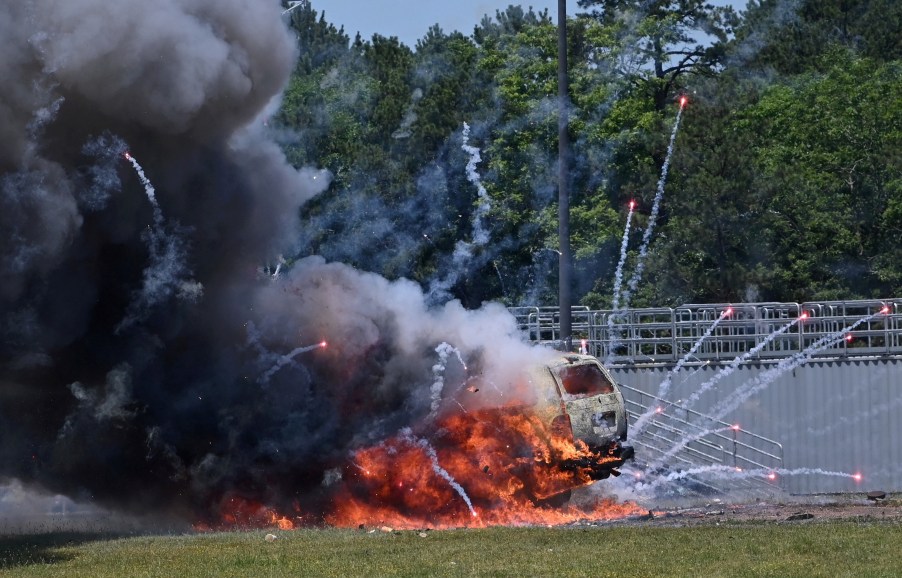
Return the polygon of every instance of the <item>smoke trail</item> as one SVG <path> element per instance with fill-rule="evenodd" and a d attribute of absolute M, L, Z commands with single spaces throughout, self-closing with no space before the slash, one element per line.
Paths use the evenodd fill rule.
<path fill-rule="evenodd" d="M 463 487 L 454 479 L 449 472 L 440 466 L 437 454 L 435 450 L 425 438 L 415 438 L 409 428 L 405 428 L 401 433 L 401 438 L 416 446 L 422 448 L 430 458 L 434 472 L 448 482 L 451 487 L 461 496 L 470 511 L 472 516 L 476 517 L 478 515 L 474 508 L 470 499 Z"/>
<path fill-rule="evenodd" d="M 163 221 L 163 215 L 156 197 L 155 188 L 145 174 L 144 170 L 135 157 L 128 152 L 124 152 L 124 158 L 130 162 L 144 187 L 146 195 L 153 208 L 154 214 L 154 223 L 156 227 L 162 227 Z"/>
<path fill-rule="evenodd" d="M 628 290 L 623 293 L 623 309 L 628 309 L 631 296 L 636 290 L 643 274 L 649 245 L 659 212 L 664 193 L 664 188 L 669 169 L 669 165 L 673 154 L 675 142 L 685 104 L 685 99 L 681 99 L 677 116 L 673 126 L 660 178 L 658 182 L 651 213 L 640 247 L 635 270 L 628 284 Z"/>
<path fill-rule="evenodd" d="M 735 391 L 712 409 L 710 413 L 716 420 L 734 410 L 752 396 L 766 388 L 782 374 L 799 366 L 808 361 L 812 355 L 841 341 L 858 326 L 885 313 L 881 311 L 862 318 L 843 330 L 824 336 L 805 349 L 789 357 L 780 360 L 775 367 L 763 372 L 757 377 Z"/>
<path fill-rule="evenodd" d="M 448 359 L 452 352 L 456 351 L 450 344 L 443 342 L 434 349 L 439 356 L 439 360 L 432 368 L 432 372 L 435 380 L 430 388 L 431 395 L 430 412 L 430 417 L 434 417 L 437 413 L 441 403 L 442 393 L 444 386 L 444 374 Z"/>
<path fill-rule="evenodd" d="M 615 280 L 612 301 L 612 309 L 617 312 L 620 307 L 620 293 L 622 282 L 623 267 L 626 262 L 628 243 L 632 217 L 634 213 L 635 202 L 630 200 L 629 207 L 629 211 L 627 217 L 621 244 L 620 257 L 615 272 Z"/>
<path fill-rule="evenodd" d="M 88 414 L 99 423 L 111 420 L 126 420 L 134 416 L 134 410 L 129 408 L 131 401 L 132 382 L 131 369 L 126 363 L 108 372 L 106 378 L 105 389 L 101 392 L 89 388 L 78 382 L 71 383 L 68 387 L 72 394 L 79 402 L 78 410 L 68 417 L 60 430 L 58 437 L 63 440 L 75 427 L 75 421 L 83 414 Z"/>
<path fill-rule="evenodd" d="M 459 280 L 473 260 L 475 249 L 485 246 L 489 240 L 489 231 L 485 225 L 485 219 L 491 207 L 490 198 L 477 171 L 477 165 L 481 160 L 480 149 L 469 144 L 470 126 L 465 122 L 463 126 L 461 148 L 470 156 L 466 166 L 467 178 L 477 189 L 477 198 L 476 207 L 472 219 L 471 242 L 460 240 L 455 245 L 451 261 L 451 269 L 443 278 L 435 280 L 431 283 L 429 293 L 431 302 L 439 302 L 448 298 L 450 288 Z"/>
<path fill-rule="evenodd" d="M 485 227 L 484 221 L 491 207 L 490 199 L 487 191 L 482 183 L 480 176 L 477 170 L 477 165 L 481 160 L 480 149 L 469 144 L 470 126 L 465 122 L 463 126 L 462 138 L 463 143 L 461 148 L 470 156 L 466 166 L 468 180 L 477 188 L 477 205 L 473 221 L 473 243 L 478 246 L 485 245 L 489 240 L 489 232 Z"/>
<path fill-rule="evenodd" d="M 781 468 L 744 470 L 735 467 L 716 464 L 692 468 L 671 473 L 648 482 L 640 482 L 635 486 L 638 491 L 650 490 L 665 484 L 694 476 L 702 476 L 715 479 L 734 479 L 738 480 L 754 478 L 769 479 L 773 475 L 785 476 L 808 475 L 816 475 L 847 478 L 857 482 L 861 480 L 861 475 L 843 472 L 826 470 L 818 468 L 803 468 L 787 469 Z"/>
<path fill-rule="evenodd" d="M 293 362 L 295 357 L 303 353 L 326 347 L 326 342 L 321 342 L 307 346 L 299 347 L 280 357 L 276 363 L 258 379 L 259 383 L 266 384 L 273 375 L 285 366 Z"/>
<path fill-rule="evenodd" d="M 779 336 L 787 332 L 798 324 L 798 323 L 806 317 L 802 316 L 785 325 L 779 329 L 771 333 L 757 345 L 744 354 L 736 357 L 725 367 L 720 370 L 710 379 L 700 385 L 698 389 L 689 396 L 680 406 L 684 408 L 689 408 L 708 390 L 721 380 L 730 375 L 745 361 L 750 359 L 765 348 L 766 346 Z"/>
<path fill-rule="evenodd" d="M 817 436 L 823 435 L 839 429 L 847 429 L 861 421 L 870 422 L 882 414 L 894 410 L 902 405 L 902 396 L 894 396 L 890 402 L 875 406 L 851 416 L 845 414 L 850 401 L 860 399 L 874 389 L 884 389 L 877 385 L 879 381 L 885 381 L 892 370 L 892 366 L 887 365 L 880 368 L 879 372 L 871 373 L 870 379 L 858 381 L 843 389 L 840 394 L 832 395 L 820 406 L 812 409 L 786 428 L 794 433 L 803 429 L 810 435 Z M 804 423 L 813 424 L 819 424 L 828 422 L 832 425 L 820 428 L 816 428 L 810 425 L 803 427 Z M 823 419 L 828 415 L 830 419 Z"/>
<path fill-rule="evenodd" d="M 659 386 L 657 397 L 663 399 L 669 391 L 673 378 L 682 368 L 685 364 L 695 353 L 704 342 L 713 332 L 720 323 L 733 312 L 732 308 L 727 308 L 721 314 L 710 326 L 706 331 L 693 345 L 690 349 L 678 362 L 665 378 Z M 637 436 L 641 434 L 650 418 L 655 414 L 657 408 L 653 407 L 649 407 L 636 421 L 633 425 L 633 435 Z"/>
<path fill-rule="evenodd" d="M 118 172 L 118 166 L 127 149 L 125 142 L 120 138 L 105 132 L 99 136 L 88 141 L 82 148 L 82 154 L 91 159 L 89 166 L 84 168 L 85 183 L 78 187 L 79 192 L 78 197 L 79 205 L 86 211 L 98 211 L 104 209 L 112 195 L 121 189 L 122 184 Z"/>
<path fill-rule="evenodd" d="M 635 206 L 635 201 L 630 201 L 629 208 L 622 240 L 619 260 L 615 270 L 615 277 L 612 300 L 612 312 L 608 319 L 608 330 L 609 340 L 608 353 L 606 363 L 609 363 L 613 356 L 617 345 L 615 335 L 614 325 L 615 313 L 620 311 L 620 294 L 623 278 L 623 269 L 627 256 L 628 243 L 632 218 Z"/>
<path fill-rule="evenodd" d="M 117 334 L 124 329 L 145 319 L 151 309 L 173 296 L 192 302 L 198 300 L 202 295 L 204 286 L 191 278 L 191 273 L 186 264 L 187 251 L 178 231 L 166 232 L 163 214 L 158 202 L 155 189 L 142 167 L 134 156 L 125 151 L 124 156 L 131 164 L 138 176 L 145 190 L 145 194 L 153 209 L 153 227 L 142 233 L 142 238 L 146 243 L 149 254 L 149 262 L 144 270 L 142 288 L 137 292 L 125 316 L 116 329 Z"/>
<path fill-rule="evenodd" d="M 845 415 L 841 415 L 828 426 L 820 428 L 807 427 L 807 433 L 813 436 L 821 436 L 837 430 L 852 431 L 851 428 L 857 424 L 863 422 L 870 424 L 878 417 L 889 412 L 893 412 L 902 406 L 902 397 L 895 397 L 891 402 L 861 411 L 851 416 Z"/>

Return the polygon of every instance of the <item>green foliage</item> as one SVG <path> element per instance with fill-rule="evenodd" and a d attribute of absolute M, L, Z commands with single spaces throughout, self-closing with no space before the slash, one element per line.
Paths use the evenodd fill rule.
<path fill-rule="evenodd" d="M 475 110 L 484 105 L 490 97 L 488 78 L 479 77 L 476 67 L 478 60 L 478 49 L 472 41 L 458 32 L 445 35 L 437 25 L 430 29 L 425 37 L 418 42 L 416 55 L 417 65 L 413 85 L 423 93 L 415 108 L 416 116 L 412 129 L 410 159 L 413 167 L 421 166 L 438 149 L 443 146 L 448 136 L 458 130 L 464 120 L 465 111 Z"/>
<path fill-rule="evenodd" d="M 665 188 L 667 209 L 662 219 L 658 239 L 652 247 L 650 277 L 640 293 L 639 303 L 675 305 L 684 302 L 732 302 L 758 299 L 770 288 L 765 261 L 769 251 L 765 242 L 763 217 L 767 214 L 759 191 L 754 184 L 754 171 L 748 162 L 754 146 L 752 136 L 738 130 L 735 107 L 742 102 L 741 86 L 723 84 L 712 80 L 701 86 L 706 97 L 692 100 L 686 109 L 676 145 L 672 171 Z"/>
<path fill-rule="evenodd" d="M 650 1 L 628 0 L 578 0 L 577 4 L 582 8 L 590 8 L 589 15 L 614 32 L 615 42 L 607 47 L 620 75 L 640 87 L 644 93 L 652 98 L 656 110 L 662 111 L 671 100 L 683 76 L 711 74 L 723 57 L 723 45 L 738 19 L 731 7 L 715 7 L 702 0 L 658 0 Z M 706 46 L 697 41 L 702 36 L 714 37 L 718 42 Z"/>
<path fill-rule="evenodd" d="M 760 188 L 766 192 L 770 218 L 766 222 L 772 238 L 774 262 L 794 298 L 881 297 L 901 287 L 879 282 L 899 277 L 896 266 L 886 260 L 883 252 L 894 247 L 881 227 L 887 207 L 892 206 L 900 175 L 899 148 L 902 143 L 902 92 L 898 64 L 881 65 L 837 51 L 829 56 L 831 65 L 825 74 L 807 74 L 791 85 L 774 87 L 746 114 L 745 127 L 759 136 L 755 157 Z"/>
<path fill-rule="evenodd" d="M 752 1 L 741 16 L 698 0 L 640 2 L 632 0 L 580 0 L 589 13 L 569 20 L 571 237 L 575 268 L 574 297 L 589 305 L 609 306 L 629 199 L 637 199 L 625 276 L 637 266 L 637 248 L 646 230 L 681 93 L 689 95 L 643 277 L 631 304 L 652 306 L 711 301 L 844 299 L 893 295 L 902 290 L 902 252 L 897 243 L 902 215 L 900 39 L 900 4 L 883 0 L 800 1 L 797 11 L 777 0 Z M 557 293 L 557 30 L 549 15 L 513 6 L 484 19 L 469 36 L 432 26 L 411 50 L 394 38 L 350 39 L 307 4 L 291 12 L 301 57 L 271 124 L 278 129 L 287 158 L 296 166 L 319 165 L 334 173 L 331 190 L 304 207 L 299 253 L 316 253 L 391 277 L 410 276 L 428 289 L 439 279 L 456 278 L 450 293 L 470 306 L 495 298 L 510 304 L 553 304 Z M 487 196 L 481 199 L 465 168 L 470 157 L 460 147 L 463 122 L 471 126 L 470 144 L 482 153 L 476 169 Z M 462 242 L 472 242 L 480 205 L 490 242 L 470 247 L 468 260 L 456 262 L 452 255 Z"/>
<path fill-rule="evenodd" d="M 902 4 L 894 0 L 801 0 L 795 4 L 777 0 L 757 0 L 749 3 L 729 50 L 737 64 L 756 69 L 774 70 L 783 74 L 800 74 L 828 63 L 821 57 L 835 48 L 855 50 L 865 57 L 885 62 L 902 59 Z"/>

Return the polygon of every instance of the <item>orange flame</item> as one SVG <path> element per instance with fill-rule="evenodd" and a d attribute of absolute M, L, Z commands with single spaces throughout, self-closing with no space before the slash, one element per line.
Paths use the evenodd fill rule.
<path fill-rule="evenodd" d="M 343 478 L 333 497 L 334 508 L 325 518 L 330 525 L 346 527 L 386 525 L 397 528 L 483 527 L 497 525 L 563 524 L 587 518 L 607 520 L 641 512 L 636 504 L 616 504 L 610 500 L 599 500 L 577 507 L 555 508 L 553 503 L 565 500 L 571 490 L 593 482 L 588 467 L 564 464 L 597 458 L 584 443 L 555 435 L 536 414 L 524 412 L 522 408 L 496 408 L 452 415 L 435 424 L 433 442 L 440 466 L 462 488 L 477 514 L 472 514 L 466 501 L 449 480 L 436 471 L 426 448 L 400 436 L 373 447 L 357 451 L 353 457 L 353 465 L 344 469 Z"/>
<path fill-rule="evenodd" d="M 269 528 L 278 528 L 282 530 L 292 530 L 297 526 L 291 519 L 260 503 L 237 495 L 228 495 L 221 502 L 219 508 L 221 518 L 218 523 L 198 523 L 194 525 L 195 530 L 204 531 L 236 529 Z"/>
<path fill-rule="evenodd" d="M 219 505 L 220 521 L 214 527 L 197 525 L 196 529 L 271 528 L 290 529 L 314 521 L 337 527 L 389 527 L 397 529 L 475 527 L 506 525 L 560 525 L 587 519 L 607 520 L 646 513 L 634 503 L 617 503 L 608 498 L 584 498 L 568 504 L 571 491 L 593 483 L 593 467 L 616 459 L 573 439 L 566 417 L 553 419 L 560 409 L 517 406 L 467 410 L 442 417 L 422 428 L 422 433 L 407 430 L 378 444 L 355 451 L 337 472 L 341 478 L 330 486 L 317 511 L 302 512 L 298 504 L 290 515 L 237 495 L 226 496 Z"/>

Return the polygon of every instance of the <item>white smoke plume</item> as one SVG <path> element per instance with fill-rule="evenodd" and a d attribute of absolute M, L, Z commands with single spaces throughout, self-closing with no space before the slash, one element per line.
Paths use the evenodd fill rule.
<path fill-rule="evenodd" d="M 619 260 L 615 270 L 615 276 L 612 300 L 612 311 L 608 318 L 607 324 L 609 340 L 607 362 L 609 362 L 614 355 L 619 337 L 619 332 L 615 333 L 615 319 L 618 313 L 622 313 L 620 307 L 621 290 L 623 279 L 623 268 L 626 261 L 630 229 L 635 206 L 635 201 L 629 202 L 629 209 L 622 239 Z"/>
<path fill-rule="evenodd" d="M 476 207 L 472 219 L 471 241 L 457 241 L 451 260 L 451 269 L 444 277 L 434 280 L 430 288 L 430 301 L 437 302 L 447 300 L 450 295 L 449 290 L 466 272 L 468 267 L 472 264 L 475 251 L 488 243 L 490 232 L 486 226 L 485 221 L 491 206 L 490 198 L 477 170 L 477 166 L 481 159 L 481 153 L 479 148 L 469 144 L 470 132 L 470 125 L 464 122 L 463 127 L 461 148 L 468 154 L 469 158 L 466 167 L 467 178 L 477 189 Z"/>
<path fill-rule="evenodd" d="M 127 152 L 123 155 L 132 165 L 138 176 L 153 210 L 153 225 L 141 234 L 148 250 L 148 263 L 143 272 L 143 282 L 140 290 L 134 292 L 134 296 L 125 317 L 117 327 L 116 332 L 120 332 L 125 328 L 144 319 L 152 308 L 174 296 L 186 300 L 195 301 L 201 297 L 203 290 L 202 284 L 190 278 L 190 272 L 186 263 L 187 251 L 178 230 L 167 230 L 162 210 L 156 197 L 155 188 L 134 156 Z"/>
<path fill-rule="evenodd" d="M 669 483 L 688 478 L 697 477 L 704 479 L 733 479 L 737 480 L 754 478 L 761 479 L 769 479 L 773 476 L 784 476 L 811 475 L 846 478 L 858 482 L 861 478 L 858 474 L 820 469 L 821 468 L 795 468 L 791 469 L 779 468 L 770 469 L 756 468 L 747 470 L 735 467 L 722 465 L 708 465 L 676 471 L 635 485 L 638 492 L 646 492 Z"/>
<path fill-rule="evenodd" d="M 444 387 L 444 375 L 448 360 L 454 351 L 454 347 L 444 342 L 438 345 L 435 350 L 439 357 L 438 362 L 432 366 L 432 370 L 434 381 L 430 389 L 431 394 L 430 415 L 434 415 L 438 412 L 442 399 L 442 394 Z"/>
<path fill-rule="evenodd" d="M 477 188 L 477 205 L 473 219 L 473 243 L 477 245 L 485 245 L 489 239 L 489 232 L 486 228 L 484 222 L 491 205 L 490 198 L 477 170 L 477 166 L 482 159 L 480 149 L 469 143 L 470 125 L 464 122 L 462 137 L 463 141 L 462 148 L 470 157 L 466 166 L 468 180 Z"/>

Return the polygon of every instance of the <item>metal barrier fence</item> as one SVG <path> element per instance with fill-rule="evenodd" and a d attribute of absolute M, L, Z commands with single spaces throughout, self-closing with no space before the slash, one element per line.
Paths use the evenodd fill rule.
<path fill-rule="evenodd" d="M 747 356 L 751 359 L 776 359 L 801 354 L 812 357 L 843 357 L 902 356 L 902 299 L 837 301 L 794 303 L 688 304 L 673 308 L 626 309 L 622 311 L 590 310 L 586 307 L 572 307 L 573 343 L 581 346 L 585 351 L 610 363 L 643 363 L 674 362 L 689 355 L 697 361 L 730 361 L 739 356 Z M 529 340 L 544 343 L 560 342 L 560 320 L 558 307 L 512 307 L 510 311 Z"/>
<path fill-rule="evenodd" d="M 645 413 L 654 411 L 642 432 L 630 439 L 645 464 L 658 464 L 672 470 L 702 466 L 726 466 L 735 468 L 739 471 L 756 470 L 763 474 L 753 477 L 711 481 L 704 484 L 712 489 L 748 490 L 766 488 L 772 489 L 779 486 L 766 474 L 783 468 L 784 451 L 782 444 L 739 427 L 704 415 L 698 412 L 621 383 L 619 387 L 624 394 L 626 409 L 632 425 Z"/>

